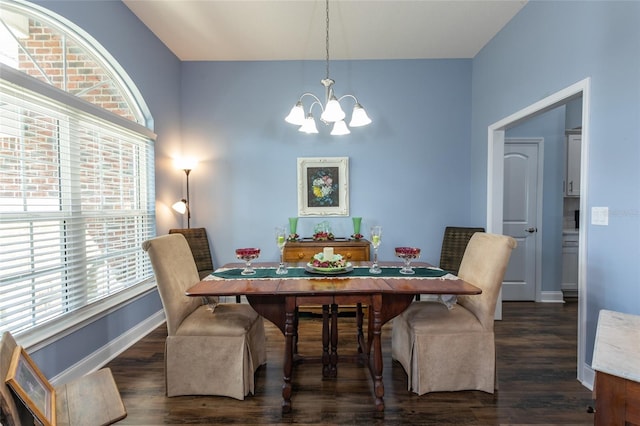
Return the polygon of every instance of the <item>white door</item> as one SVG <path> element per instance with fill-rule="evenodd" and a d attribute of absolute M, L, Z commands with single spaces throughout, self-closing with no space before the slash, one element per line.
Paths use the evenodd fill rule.
<path fill-rule="evenodd" d="M 504 279 L 502 295 L 503 300 L 536 301 L 537 244 L 539 239 L 538 208 L 539 199 L 538 195 L 542 193 L 541 185 L 542 179 L 541 157 L 540 152 L 542 143 L 542 139 L 528 139 L 527 141 L 515 139 L 506 139 L 504 157 L 504 182 L 503 231 L 505 235 L 509 235 L 516 239 L 518 246 L 513 251 Z"/>

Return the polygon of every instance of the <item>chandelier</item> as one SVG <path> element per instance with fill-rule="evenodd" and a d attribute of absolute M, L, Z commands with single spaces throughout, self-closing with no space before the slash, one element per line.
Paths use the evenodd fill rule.
<path fill-rule="evenodd" d="M 286 122 L 300 126 L 299 131 L 309 134 L 318 133 L 315 119 L 312 113 L 313 107 L 317 105 L 322 109 L 320 119 L 325 125 L 334 124 L 330 135 L 345 135 L 350 133 L 349 127 L 357 127 L 364 126 L 372 122 L 364 109 L 355 96 L 349 94 L 336 98 L 333 90 L 334 80 L 330 78 L 329 73 L 329 0 L 326 0 L 326 36 L 325 40 L 326 52 L 326 77 L 320 81 L 325 89 L 325 104 L 315 95 L 309 92 L 303 93 L 298 100 L 285 119 Z M 355 102 L 348 128 L 344 120 L 346 116 L 339 102 L 346 98 L 352 98 Z M 312 102 L 306 114 L 302 100 L 306 97 L 312 98 Z"/>

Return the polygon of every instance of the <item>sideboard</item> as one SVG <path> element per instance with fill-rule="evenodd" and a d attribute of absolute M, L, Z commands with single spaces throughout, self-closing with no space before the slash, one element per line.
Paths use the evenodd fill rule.
<path fill-rule="evenodd" d="M 285 244 L 284 251 L 284 262 L 307 262 L 311 260 L 315 254 L 322 252 L 324 247 L 334 247 L 334 253 L 342 255 L 347 261 L 370 261 L 370 242 L 365 239 L 356 240 L 352 239 L 337 238 L 333 240 L 316 241 L 310 238 L 297 241 L 289 241 Z"/>

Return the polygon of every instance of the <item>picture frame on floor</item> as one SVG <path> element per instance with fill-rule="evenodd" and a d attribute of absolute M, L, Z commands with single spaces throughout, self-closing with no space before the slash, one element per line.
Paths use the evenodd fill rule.
<path fill-rule="evenodd" d="M 14 351 L 6 378 L 6 382 L 35 417 L 45 426 L 55 426 L 55 421 L 56 417 L 55 412 L 56 405 L 55 400 L 55 391 L 53 387 L 42 373 L 22 346 L 17 346 Z"/>

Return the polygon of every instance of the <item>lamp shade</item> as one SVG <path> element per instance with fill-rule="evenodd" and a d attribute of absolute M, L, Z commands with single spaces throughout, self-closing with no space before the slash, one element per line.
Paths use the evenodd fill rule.
<path fill-rule="evenodd" d="M 173 204 L 172 207 L 175 211 L 181 214 L 185 214 L 187 211 L 187 204 L 185 199 L 183 199 Z"/>
<path fill-rule="evenodd" d="M 304 125 L 305 118 L 304 109 L 302 104 L 299 100 L 292 109 L 285 119 L 285 121 L 291 124 L 300 125 Z"/>
<path fill-rule="evenodd" d="M 351 133 L 348 128 L 344 120 L 340 120 L 340 121 L 335 122 L 332 130 L 330 134 L 333 135 L 346 135 Z"/>
<path fill-rule="evenodd" d="M 306 120 L 305 118 L 304 122 L 298 131 L 303 132 L 309 134 L 313 134 L 318 133 L 318 131 L 315 120 L 312 114 L 308 114 Z"/>
<path fill-rule="evenodd" d="M 336 122 L 344 119 L 346 115 L 342 109 L 338 101 L 335 96 L 331 96 L 321 116 L 321 119 L 326 122 Z"/>
<path fill-rule="evenodd" d="M 371 123 L 372 121 L 368 116 L 366 112 L 362 106 L 358 102 L 354 106 L 351 119 L 349 126 L 353 127 L 357 127 L 364 126 Z"/>

